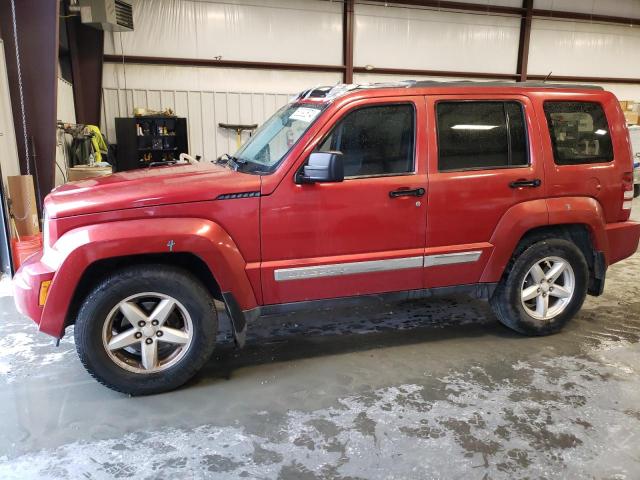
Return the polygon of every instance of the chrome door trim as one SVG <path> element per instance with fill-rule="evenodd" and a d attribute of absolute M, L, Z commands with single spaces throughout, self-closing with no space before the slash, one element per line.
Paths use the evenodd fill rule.
<path fill-rule="evenodd" d="M 425 256 L 424 267 L 438 266 L 454 264 L 475 262 L 480 258 L 482 251 L 476 250 L 478 251 L 471 251 L 451 253 L 431 255 Z"/>
<path fill-rule="evenodd" d="M 369 273 L 416 268 L 474 262 L 480 258 L 482 252 L 481 250 L 421 256 L 407 257 L 391 259 L 342 263 L 278 269 L 274 269 L 274 279 L 278 282 L 285 281 L 350 275 L 364 273 Z"/>
<path fill-rule="evenodd" d="M 275 281 L 281 281 L 296 280 L 325 277 L 341 276 L 354 274 L 378 272 L 393 270 L 399 270 L 413 268 L 421 268 L 423 265 L 423 257 L 420 256 L 402 258 L 344 263 L 330 264 L 325 265 L 278 269 L 274 270 L 274 275 Z"/>

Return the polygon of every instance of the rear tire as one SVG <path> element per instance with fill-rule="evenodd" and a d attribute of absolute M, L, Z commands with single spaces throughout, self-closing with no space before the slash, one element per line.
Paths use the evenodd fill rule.
<path fill-rule="evenodd" d="M 80 360 L 89 373 L 102 384 L 114 390 L 131 395 L 144 395 L 164 392 L 177 388 L 193 377 L 209 358 L 213 350 L 217 331 L 217 316 L 212 297 L 202 284 L 186 271 L 167 265 L 144 265 L 122 269 L 99 283 L 87 297 L 80 308 L 75 325 L 75 343 Z"/>
<path fill-rule="evenodd" d="M 572 243 L 563 239 L 545 239 L 530 245 L 513 258 L 495 291 L 490 301 L 492 308 L 501 323 L 522 334 L 538 336 L 556 333 L 580 310 L 586 296 L 588 283 L 588 266 L 582 252 Z M 553 282 L 551 281 L 557 272 L 560 272 Z"/>

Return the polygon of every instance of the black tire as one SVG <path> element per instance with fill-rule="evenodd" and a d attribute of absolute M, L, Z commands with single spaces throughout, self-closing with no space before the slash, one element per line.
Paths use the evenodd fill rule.
<path fill-rule="evenodd" d="M 638 198 L 636 197 L 640 196 L 640 184 L 634 184 L 634 198 Z"/>
<path fill-rule="evenodd" d="M 563 239 L 554 238 L 539 241 L 528 246 L 515 255 L 506 270 L 490 301 L 492 307 L 500 322 L 506 326 L 522 334 L 534 336 L 548 335 L 560 331 L 567 322 L 579 311 L 586 297 L 589 273 L 587 264 L 583 254 L 573 243 Z M 548 257 L 559 257 L 569 262 L 575 276 L 575 283 L 573 296 L 562 312 L 550 320 L 539 320 L 528 314 L 522 304 L 521 297 L 521 290 L 525 277 L 534 264 Z"/>
<path fill-rule="evenodd" d="M 89 373 L 102 384 L 114 390 L 131 395 L 147 395 L 169 391 L 179 387 L 192 378 L 210 357 L 214 347 L 217 331 L 217 315 L 212 297 L 200 282 L 186 271 L 168 265 L 140 265 L 119 270 L 99 283 L 86 298 L 80 308 L 75 325 L 75 343 L 80 360 Z M 119 302 L 130 296 L 145 292 L 155 292 L 168 295 L 181 303 L 190 316 L 193 327 L 192 341 L 179 362 L 161 371 L 142 374 L 126 370 L 120 366 L 108 355 L 102 339 L 102 330 L 109 313 Z"/>

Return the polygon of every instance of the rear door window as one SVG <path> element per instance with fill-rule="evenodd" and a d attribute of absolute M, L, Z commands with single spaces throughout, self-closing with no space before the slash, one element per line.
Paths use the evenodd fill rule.
<path fill-rule="evenodd" d="M 519 102 L 511 101 L 443 101 L 436 104 L 438 140 L 438 171 L 505 168 L 525 166 L 529 163 L 526 131 L 523 107 Z"/>
<path fill-rule="evenodd" d="M 609 162 L 613 160 L 613 152 L 609 126 L 603 110 L 600 104 L 591 102 L 549 101 L 543 103 L 553 149 L 555 163 L 559 165 L 570 165 Z"/>

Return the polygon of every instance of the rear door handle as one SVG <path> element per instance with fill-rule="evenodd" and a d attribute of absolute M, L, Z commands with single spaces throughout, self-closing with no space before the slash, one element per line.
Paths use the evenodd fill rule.
<path fill-rule="evenodd" d="M 540 187 L 542 183 L 540 179 L 536 179 L 528 180 L 524 179 L 520 179 L 512 182 L 508 185 L 512 188 L 531 187 L 533 188 Z"/>
<path fill-rule="evenodd" d="M 404 196 L 410 196 L 419 197 L 423 196 L 426 192 L 424 188 L 419 188 L 415 189 L 400 189 L 388 192 L 391 198 L 396 198 Z"/>

